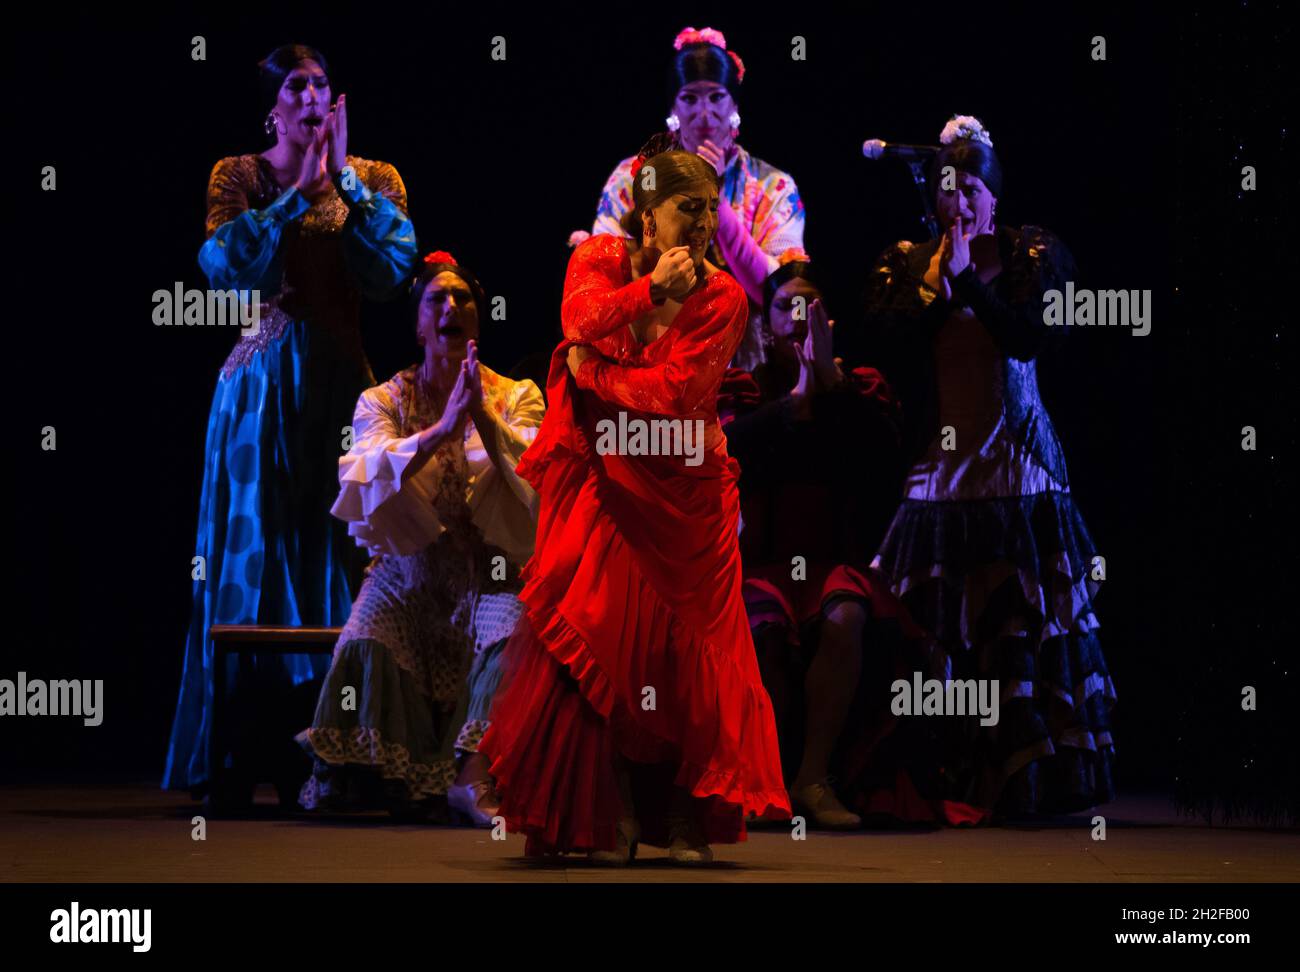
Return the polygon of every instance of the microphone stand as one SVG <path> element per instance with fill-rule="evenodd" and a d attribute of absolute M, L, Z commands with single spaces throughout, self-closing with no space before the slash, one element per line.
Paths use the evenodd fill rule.
<path fill-rule="evenodd" d="M 925 163 L 917 160 L 909 160 L 907 163 L 912 174 L 913 180 L 921 196 L 923 215 L 920 220 L 926 227 L 931 239 L 937 238 L 939 234 L 937 220 L 933 209 L 932 200 L 927 187 L 927 180 L 925 172 Z"/>

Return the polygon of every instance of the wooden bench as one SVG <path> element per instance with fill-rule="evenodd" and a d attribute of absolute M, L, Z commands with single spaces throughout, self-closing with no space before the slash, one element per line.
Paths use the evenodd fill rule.
<path fill-rule="evenodd" d="M 237 655 L 239 675 L 246 684 L 251 683 L 254 655 L 331 654 L 342 629 L 337 627 L 302 627 L 247 625 L 212 625 L 210 631 L 213 647 L 213 696 L 208 753 L 210 804 L 215 811 L 233 810 L 240 801 L 232 800 L 226 778 L 225 755 L 226 711 L 228 689 L 226 660 L 231 653 Z"/>

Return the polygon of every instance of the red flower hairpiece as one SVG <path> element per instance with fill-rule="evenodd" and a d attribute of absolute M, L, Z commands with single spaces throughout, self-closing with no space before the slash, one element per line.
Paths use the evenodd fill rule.
<path fill-rule="evenodd" d="M 427 264 L 434 264 L 443 263 L 458 266 L 456 259 L 449 252 L 440 250 L 428 253 L 423 259 L 423 262 Z"/>
<path fill-rule="evenodd" d="M 631 167 L 631 177 L 634 182 L 647 158 L 645 155 L 638 155 L 634 160 Z"/>

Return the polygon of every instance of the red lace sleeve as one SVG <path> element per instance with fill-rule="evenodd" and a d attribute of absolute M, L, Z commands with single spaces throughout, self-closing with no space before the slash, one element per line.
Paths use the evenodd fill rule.
<path fill-rule="evenodd" d="M 617 365 L 598 356 L 589 357 L 579 369 L 576 380 L 579 387 L 593 391 L 606 401 L 644 412 L 679 417 L 694 414 L 706 403 L 714 404 L 727 366 L 744 335 L 748 317 L 748 305 L 742 289 L 732 278 L 718 273 L 709 283 L 710 290 L 697 295 L 698 304 L 690 309 L 683 307 L 673 325 L 676 330 L 664 361 L 656 365 L 635 367 Z"/>
<path fill-rule="evenodd" d="M 591 343 L 634 321 L 655 307 L 650 297 L 651 278 L 647 275 L 629 283 L 630 270 L 624 268 L 627 256 L 623 238 L 601 233 L 589 239 L 574 251 L 568 266 L 561 312 L 562 329 L 566 340 L 583 343 Z"/>

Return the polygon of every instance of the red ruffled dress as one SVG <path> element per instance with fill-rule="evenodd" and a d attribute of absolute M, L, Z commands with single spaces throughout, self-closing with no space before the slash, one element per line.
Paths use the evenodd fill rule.
<path fill-rule="evenodd" d="M 561 312 L 565 340 L 553 354 L 548 385 L 548 411 L 539 435 L 516 468 L 541 497 L 536 552 L 523 571 L 525 614 L 506 648 L 503 679 L 480 750 L 489 757 L 508 829 L 528 835 L 527 855 L 614 848 L 621 803 L 612 764 L 616 752 L 632 762 L 635 810 L 645 843 L 665 846 L 671 784 L 690 791 L 699 832 L 712 844 L 746 840 L 745 815 L 786 820 L 791 811 L 782 779 L 773 712 L 760 678 L 744 606 L 738 540 L 738 465 L 728 455 L 715 404 L 725 368 L 744 334 L 748 311 L 744 292 L 728 274 L 715 272 L 685 302 L 666 334 L 642 348 L 627 326 L 653 309 L 649 276 L 635 280 L 623 238 L 599 234 L 576 248 L 569 265 Z M 704 429 L 702 456 L 601 454 L 596 447 L 605 420 L 618 424 L 621 411 L 626 420 L 681 419 Z M 569 346 L 591 343 L 599 353 L 585 361 L 575 381 L 566 364 Z"/>

